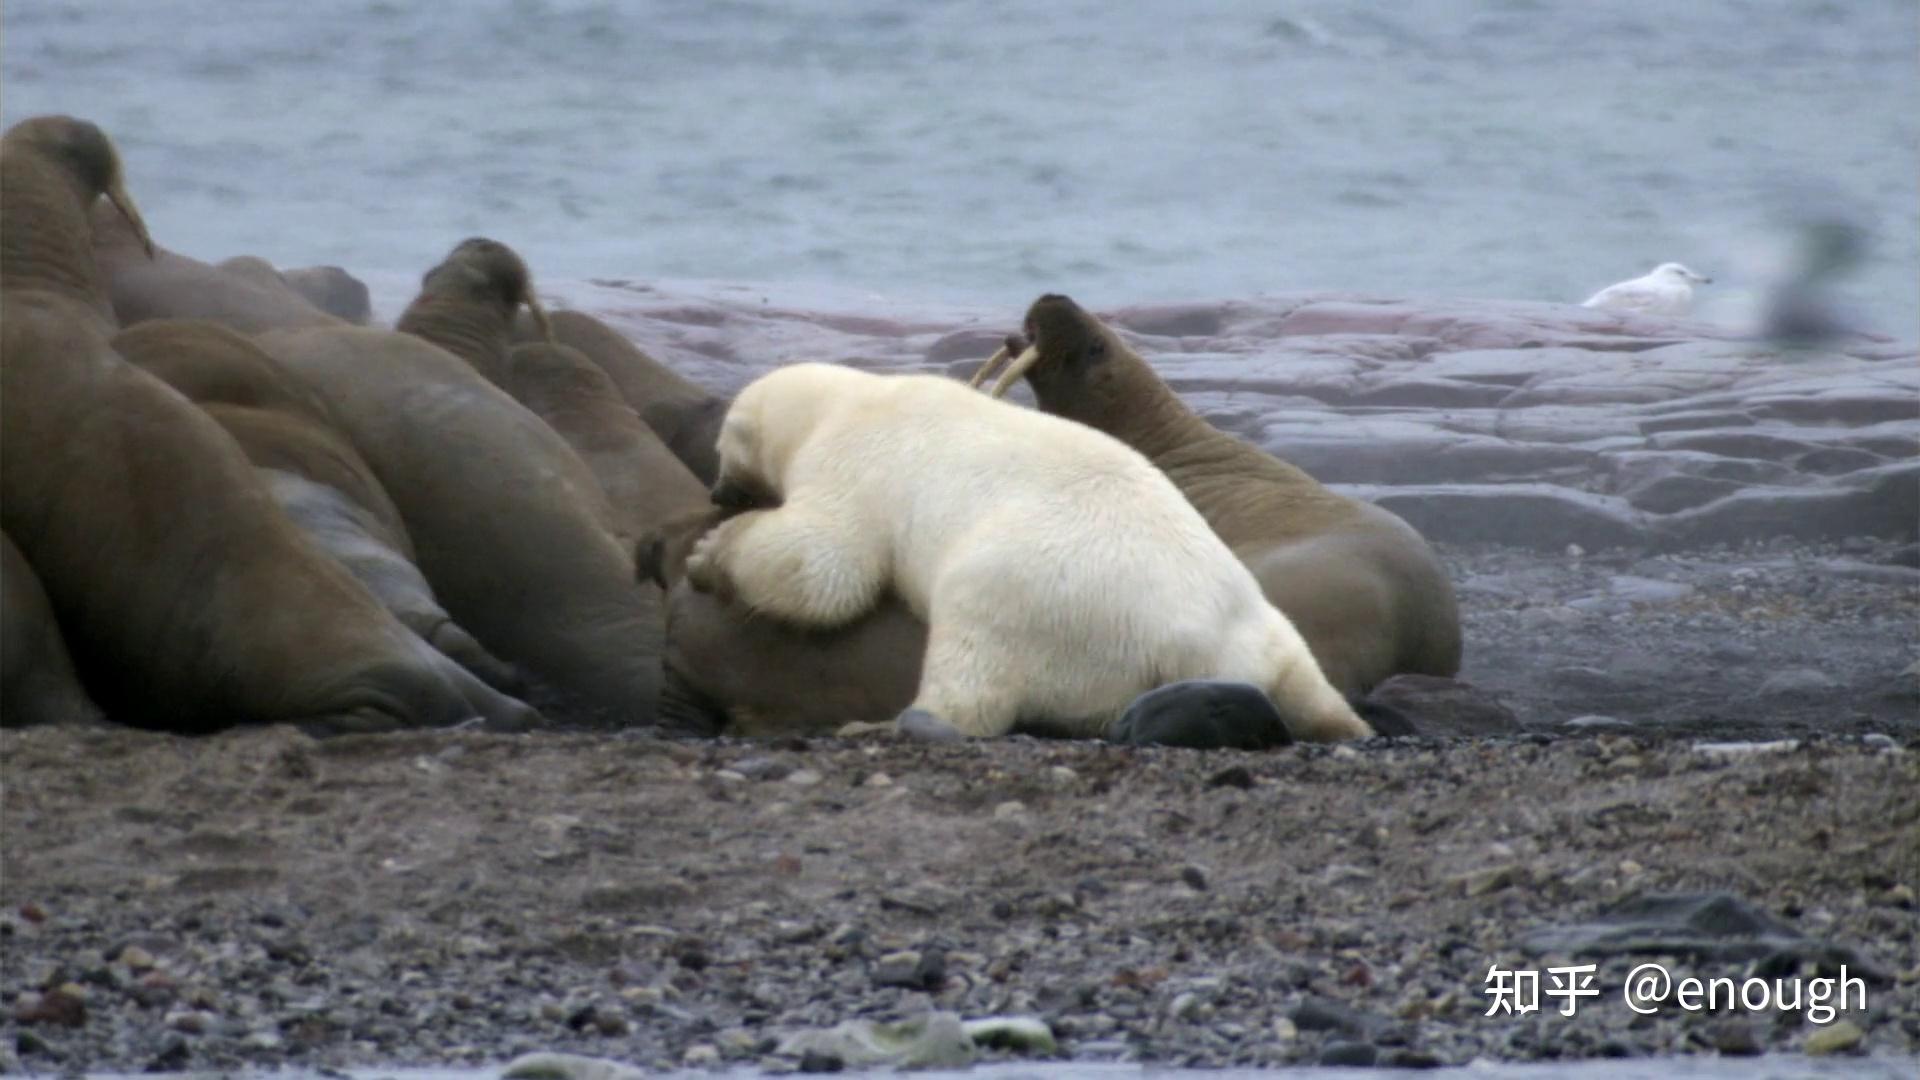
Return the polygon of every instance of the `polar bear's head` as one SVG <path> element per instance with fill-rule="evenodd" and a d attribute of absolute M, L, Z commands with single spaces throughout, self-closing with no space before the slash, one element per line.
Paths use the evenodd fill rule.
<path fill-rule="evenodd" d="M 719 465 L 711 500 L 717 505 L 733 509 L 763 508 L 779 504 L 785 495 L 788 467 L 796 453 L 836 408 L 872 391 L 878 376 L 831 364 L 804 363 L 778 368 L 748 385 L 735 398 L 724 419 L 716 443 Z"/>

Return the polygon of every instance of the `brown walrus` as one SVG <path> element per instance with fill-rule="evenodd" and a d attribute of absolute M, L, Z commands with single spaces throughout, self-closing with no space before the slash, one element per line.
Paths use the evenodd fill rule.
<path fill-rule="evenodd" d="M 261 259 L 241 257 L 237 268 L 207 263 L 160 247 L 147 252 L 144 233 L 136 235 L 127 222 L 103 205 L 92 212 L 92 251 L 105 277 L 112 308 L 120 325 L 131 326 L 155 318 L 200 318 L 214 321 L 248 334 L 276 328 L 339 324 L 341 320 L 313 305 Z"/>
<path fill-rule="evenodd" d="M 531 274 L 523 260 L 505 244 L 483 237 L 472 237 L 456 245 L 443 260 L 423 275 L 420 291 L 398 319 L 395 329 L 428 340 L 464 360 L 493 384 L 507 389 L 513 321 L 519 308 L 524 305 L 544 341 L 549 339 L 547 317 L 533 290 Z"/>
<path fill-rule="evenodd" d="M 89 724 L 102 722 L 105 718 L 79 682 L 53 612 L 40 581 L 12 541 L 0 533 L 0 688 L 0 728 L 38 724 Z"/>
<path fill-rule="evenodd" d="M 404 626 L 492 687 L 510 692 L 519 680 L 516 672 L 488 652 L 443 609 L 413 562 L 416 555 L 397 508 L 358 452 L 340 432 L 326 404 L 243 335 L 203 320 L 152 320 L 118 333 L 111 344 L 122 357 L 166 382 L 219 422 L 247 454 L 283 510 L 319 547 L 349 570 Z M 461 690 L 487 719 L 532 723 L 524 705 L 496 693 L 463 685 Z"/>
<path fill-rule="evenodd" d="M 156 253 L 149 233 L 126 188 L 117 151 L 96 124 L 66 116 L 40 116 L 17 122 L 0 140 L 6 167 L 0 178 L 0 220 L 11 226 L 0 232 L 0 296 L 32 289 L 68 300 L 93 314 L 98 327 L 115 326 L 114 310 L 107 298 L 106 277 L 90 252 L 89 210 L 104 194 L 113 217 L 122 223 L 131 248 L 148 259 Z"/>
<path fill-rule="evenodd" d="M 707 491 L 622 398 L 605 372 L 575 349 L 562 345 L 533 342 L 512 347 L 506 384 L 511 394 L 563 437 L 593 473 L 612 508 L 617 535 L 629 546 L 658 523 L 707 503 Z"/>
<path fill-rule="evenodd" d="M 718 477 L 717 435 L 730 401 L 709 392 L 665 366 L 602 321 L 590 315 L 574 311 L 557 311 L 548 315 L 552 342 L 577 349 L 606 373 L 622 397 L 703 485 L 711 486 Z M 533 320 L 524 316 L 515 321 L 515 339 L 524 342 L 539 340 L 540 330 Z"/>
<path fill-rule="evenodd" d="M 241 722 L 299 722 L 330 731 L 458 722 L 472 713 L 441 670 L 452 666 L 402 628 L 345 571 L 315 550 L 280 514 L 236 445 L 211 419 L 153 377 L 124 362 L 107 344 L 111 310 L 92 251 L 90 207 L 104 193 L 143 242 L 147 231 L 126 191 L 112 145 L 95 125 L 66 117 L 41 117 L 14 126 L 0 142 L 0 281 L 0 524 L 39 577 L 90 690 L 117 717 L 181 730 L 203 730 Z"/>
<path fill-rule="evenodd" d="M 611 510 L 590 471 L 551 428 L 455 355 L 414 335 L 354 326 L 271 332 L 257 339 L 270 355 L 318 393 L 397 505 L 418 554 L 417 564 L 445 608 L 492 652 L 519 665 L 563 700 L 537 703 L 549 716 L 631 725 L 652 723 L 658 692 L 662 628 L 658 590 L 633 580 L 631 553 L 613 539 Z"/>
<path fill-rule="evenodd" d="M 314 307 L 330 315 L 357 325 L 368 325 L 372 315 L 370 291 L 364 283 L 343 268 L 329 265 L 280 269 L 264 259 L 254 256 L 234 256 L 215 264 L 219 269 L 241 276 L 272 289 L 290 289 Z"/>
<path fill-rule="evenodd" d="M 1031 305 L 1024 323 L 1025 339 L 1016 338 L 977 372 L 972 382 L 978 386 L 1007 355 L 1014 359 L 992 391 L 997 397 L 1025 376 L 1042 409 L 1102 430 L 1141 451 L 1169 476 L 1240 559 L 1253 570 L 1269 600 L 1293 621 L 1333 685 L 1354 699 L 1393 674 L 1408 673 L 1451 677 L 1462 658 L 1459 619 L 1452 584 L 1431 548 L 1415 530 L 1387 510 L 1331 492 L 1300 470 L 1214 428 L 1194 412 L 1112 331 L 1065 296 L 1047 294 Z"/>
<path fill-rule="evenodd" d="M 919 685 L 926 640 L 926 626 L 897 601 L 886 599 L 869 615 L 831 632 L 802 629 L 755 615 L 694 588 L 683 579 L 686 559 L 697 540 L 735 511 L 710 506 L 678 516 L 657 528 L 638 546 L 636 572 L 667 590 L 666 649 L 663 659 L 662 722 L 678 730 L 702 734 L 773 736 L 788 734 L 830 734 L 849 724 L 886 725 L 912 702 Z"/>

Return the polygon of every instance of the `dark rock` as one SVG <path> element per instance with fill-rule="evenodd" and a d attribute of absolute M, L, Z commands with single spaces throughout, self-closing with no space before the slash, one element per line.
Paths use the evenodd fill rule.
<path fill-rule="evenodd" d="M 1516 714 L 1490 692 L 1459 680 L 1415 674 L 1402 674 L 1389 679 L 1374 688 L 1367 699 L 1392 709 L 1406 717 L 1418 736 L 1469 737 L 1516 732 L 1522 729 Z"/>
<path fill-rule="evenodd" d="M 1794 963 L 1826 963 L 1835 970 L 1844 959 L 1851 972 L 1876 983 L 1889 977 L 1881 967 L 1847 947 L 1811 942 L 1789 925 L 1727 893 L 1643 894 L 1626 899 L 1587 922 L 1537 928 L 1520 938 L 1520 948 L 1532 955 L 1557 954 L 1600 957 L 1665 953 L 1712 961 L 1761 961 L 1791 973 Z"/>
<path fill-rule="evenodd" d="M 1213 775 L 1207 783 L 1212 787 L 1232 787 L 1244 790 L 1251 789 L 1255 783 L 1253 775 L 1244 765 L 1233 765 Z"/>
<path fill-rule="evenodd" d="M 185 1068 L 191 1057 L 191 1049 L 184 1036 L 176 1033 L 168 1036 L 163 1040 L 161 1048 L 146 1066 L 145 1071 L 152 1073 L 166 1073 L 177 1072 Z"/>
<path fill-rule="evenodd" d="M 1422 1050 L 1403 1048 L 1394 1048 L 1381 1055 L 1377 1063 L 1380 1067 L 1414 1069 L 1435 1069 L 1443 1067 L 1446 1063 L 1437 1056 Z"/>
<path fill-rule="evenodd" d="M 1548 484 L 1518 483 L 1514 484 L 1461 484 L 1385 489 L 1356 493 L 1397 514 L 1429 539 L 1455 543 L 1504 543 L 1540 549 L 1557 550 L 1576 543 L 1589 551 L 1637 544 L 1645 538 L 1646 520 L 1636 509 L 1616 497 L 1597 495 Z"/>
<path fill-rule="evenodd" d="M 1751 1024 L 1743 1019 L 1732 1019 L 1715 1023 L 1708 1032 L 1708 1043 L 1719 1053 L 1726 1056 L 1754 1056 L 1764 1053 L 1763 1048 L 1755 1036 Z"/>
<path fill-rule="evenodd" d="M 965 372 L 957 371 L 953 374 L 970 378 L 976 368 L 1001 346 L 1010 328 L 981 327 L 957 330 L 940 337 L 927 348 L 923 359 L 930 363 L 943 363 L 958 362 L 965 366 Z"/>
<path fill-rule="evenodd" d="M 1208 877 L 1200 867 L 1192 865 L 1187 865 L 1182 868 L 1180 873 L 1181 879 L 1189 888 L 1202 893 L 1208 889 Z"/>
<path fill-rule="evenodd" d="M 1358 1011 L 1336 1000 L 1315 995 L 1304 998 L 1290 1013 L 1289 1017 L 1298 1029 L 1304 1031 L 1333 1031 L 1363 1038 L 1369 1037 L 1383 1022 L 1380 1018 Z"/>
<path fill-rule="evenodd" d="M 1322 1050 L 1317 1063 L 1322 1066 L 1371 1067 L 1375 1065 L 1378 1055 L 1377 1049 L 1371 1043 L 1339 1041 L 1327 1044 Z"/>
<path fill-rule="evenodd" d="M 1169 304 L 1132 306 L 1112 312 L 1106 317 L 1114 324 L 1139 334 L 1166 337 L 1207 337 L 1219 334 L 1225 323 L 1223 307 L 1217 304 Z"/>
<path fill-rule="evenodd" d="M 1816 449 L 1815 445 L 1809 442 L 1759 431 L 1680 432 L 1654 435 L 1649 438 L 1649 444 L 1659 449 L 1699 451 L 1727 457 L 1787 462 Z"/>
<path fill-rule="evenodd" d="M 1839 682 L 1819 669 L 1796 667 L 1777 671 L 1770 675 L 1761 683 L 1756 692 L 1761 697 L 1817 698 L 1833 694 L 1839 687 Z"/>
<path fill-rule="evenodd" d="M 1735 482 L 1702 476 L 1668 475 L 1646 480 L 1621 493 L 1634 508 L 1652 513 L 1666 514 L 1704 505 L 1739 491 L 1741 486 Z"/>
<path fill-rule="evenodd" d="M 1692 431 L 1733 427 L 1750 427 L 1756 423 L 1755 419 L 1745 412 L 1712 410 L 1697 410 L 1670 413 L 1638 422 L 1638 426 L 1641 432 L 1648 435 L 1671 431 Z"/>
<path fill-rule="evenodd" d="M 1803 472 L 1821 475 L 1834 475 L 1853 472 L 1886 464 L 1886 459 L 1877 454 L 1857 448 L 1836 446 L 1817 449 L 1801 455 L 1793 460 L 1792 465 Z"/>
<path fill-rule="evenodd" d="M 1811 540 L 1843 536 L 1872 536 L 1911 540 L 1920 535 L 1920 461 L 1851 473 L 1843 482 L 1803 488 L 1762 487 L 1745 489 L 1701 507 L 1674 514 L 1661 521 L 1660 530 L 1668 546 L 1731 544 L 1782 537 Z"/>
<path fill-rule="evenodd" d="M 831 1073 L 843 1071 L 846 1063 L 840 1056 L 815 1050 L 808 1050 L 801 1057 L 797 1069 L 803 1073 Z"/>

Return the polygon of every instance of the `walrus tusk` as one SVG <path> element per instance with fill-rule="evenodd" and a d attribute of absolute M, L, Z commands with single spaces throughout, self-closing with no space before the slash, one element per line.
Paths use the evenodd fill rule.
<path fill-rule="evenodd" d="M 134 232 L 150 260 L 156 256 L 156 250 L 144 221 L 136 205 L 127 191 L 122 180 L 116 177 L 106 186 L 105 195 Z"/>
<path fill-rule="evenodd" d="M 553 343 L 552 330 L 545 310 L 529 290 L 525 297 L 525 304 L 540 332 L 542 340 L 550 344 Z"/>
<path fill-rule="evenodd" d="M 1004 344 L 991 355 L 977 370 L 969 382 L 969 387 L 978 388 L 997 366 L 1007 358 L 1009 354 L 1008 348 Z"/>
<path fill-rule="evenodd" d="M 991 397 L 1000 398 L 1038 362 L 1040 356 L 1037 344 L 1031 345 L 1014 359 L 1005 372 L 991 390 Z"/>

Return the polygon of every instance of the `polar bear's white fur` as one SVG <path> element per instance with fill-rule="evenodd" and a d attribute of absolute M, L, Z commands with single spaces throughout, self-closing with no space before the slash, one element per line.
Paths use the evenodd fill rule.
<path fill-rule="evenodd" d="M 916 707 L 970 736 L 1004 735 L 1020 720 L 1041 720 L 1083 734 L 1102 734 L 1139 694 L 1172 681 L 1205 678 L 1245 681 L 1267 690 L 1298 738 L 1326 740 L 1370 735 L 1371 730 L 1327 681 L 1300 635 L 1171 482 L 1141 454 L 1093 428 L 993 399 L 946 377 L 878 374 L 825 364 L 796 364 L 762 376 L 736 397 L 721 427 L 719 492 L 746 491 L 778 507 L 740 514 L 708 534 L 688 559 L 688 577 L 776 619 L 825 628 L 845 624 L 870 610 L 889 587 L 930 627 Z"/>

